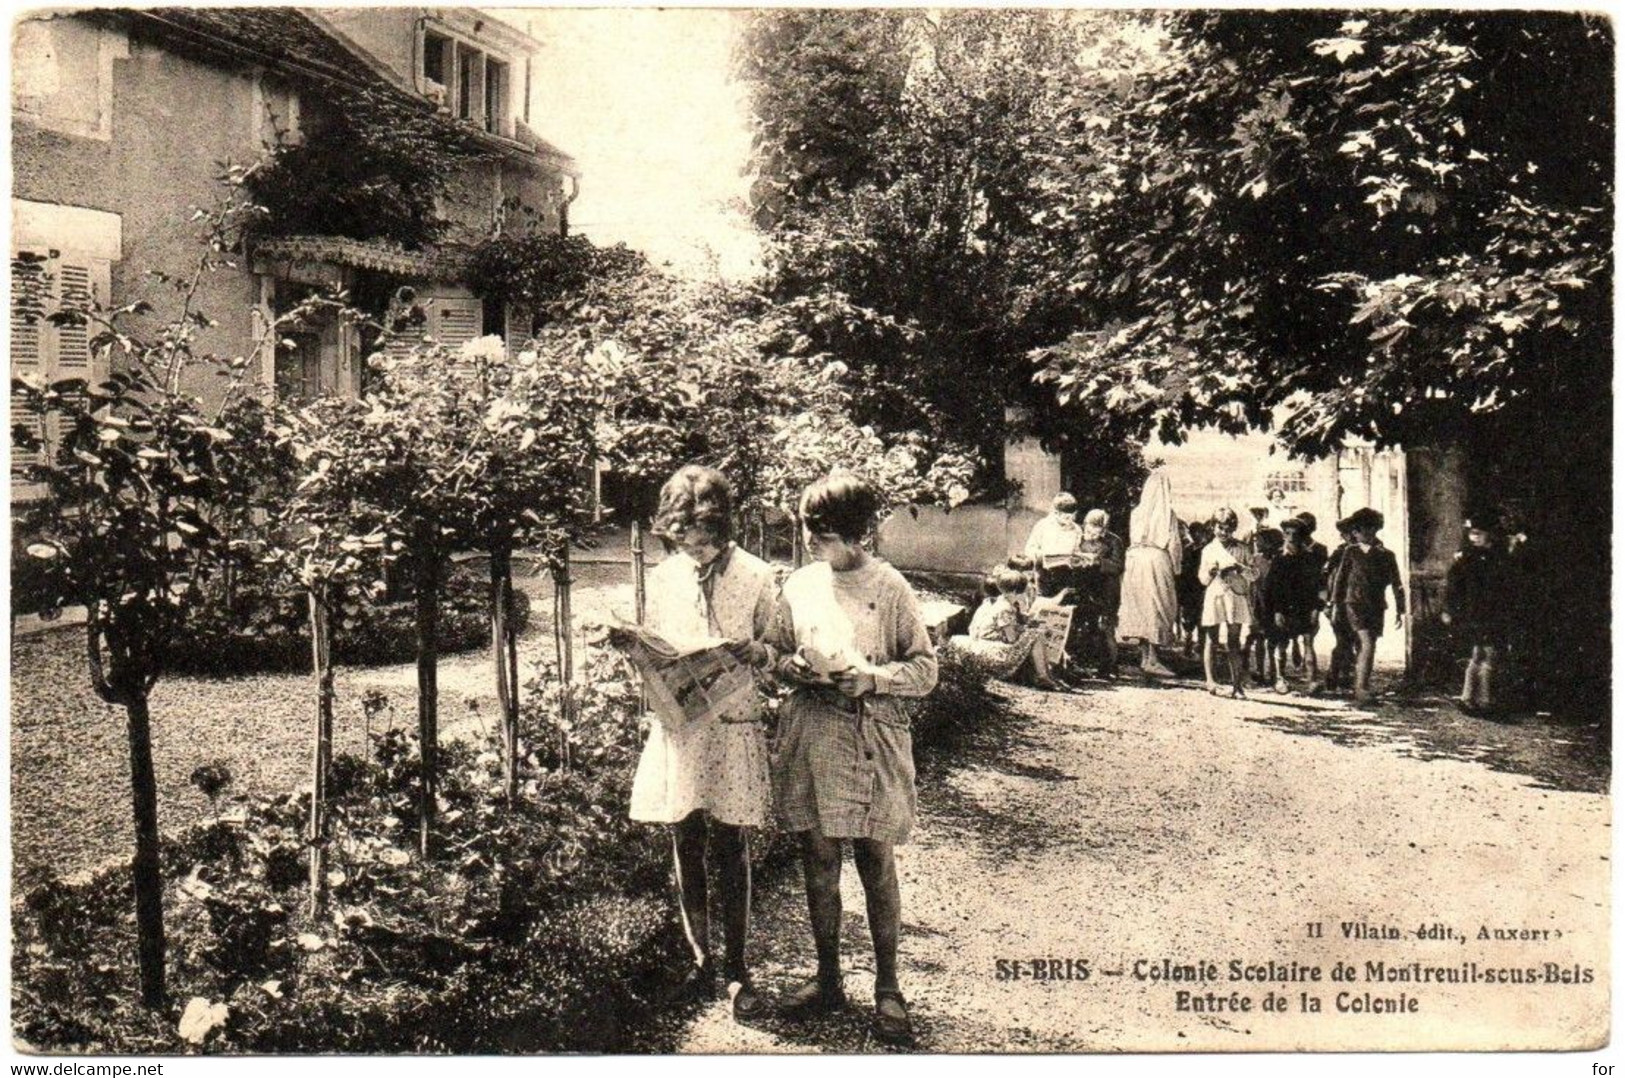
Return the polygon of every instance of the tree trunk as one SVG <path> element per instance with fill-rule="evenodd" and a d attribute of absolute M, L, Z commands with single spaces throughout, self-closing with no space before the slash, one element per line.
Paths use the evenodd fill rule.
<path fill-rule="evenodd" d="M 801 568 L 804 562 L 804 553 L 801 523 L 798 515 L 792 513 L 790 517 L 792 532 L 792 559 L 794 568 Z"/>
<path fill-rule="evenodd" d="M 432 541 L 423 541 L 418 546 L 416 568 L 415 601 L 417 644 L 417 671 L 420 750 L 420 792 L 419 797 L 420 853 L 426 861 L 431 853 L 431 836 L 437 805 L 438 735 L 437 694 L 439 556 Z"/>
<path fill-rule="evenodd" d="M 512 558 L 509 550 L 492 551 L 490 562 L 491 593 L 492 652 L 501 722 L 505 796 L 511 805 L 518 794 L 518 705 L 515 634 L 513 620 Z"/>
<path fill-rule="evenodd" d="M 165 1004 L 165 959 L 166 945 L 162 911 L 162 890 L 156 780 L 153 761 L 148 696 L 144 690 L 127 695 L 125 702 L 130 750 L 131 780 L 136 844 L 132 870 L 138 937 L 138 966 L 142 1002 L 147 1008 L 156 1009 Z"/>
<path fill-rule="evenodd" d="M 311 915 L 318 915 L 326 906 L 327 847 L 328 841 L 327 813 L 332 753 L 334 687 L 334 673 L 331 663 L 331 628 L 325 588 L 311 588 L 308 592 L 312 645 L 313 670 L 317 692 L 313 765 L 313 779 L 309 823 L 309 886 Z"/>
<path fill-rule="evenodd" d="M 634 596 L 634 611 L 637 624 L 644 625 L 646 616 L 646 578 L 645 551 L 641 521 L 634 517 L 631 527 L 631 554 Z M 640 688 L 638 710 L 640 716 L 647 711 L 647 692 L 640 679 Z"/>
<path fill-rule="evenodd" d="M 555 581 L 555 632 L 559 678 L 561 685 L 560 704 L 562 724 L 560 736 L 560 762 L 563 769 L 568 771 L 571 767 L 568 732 L 573 722 L 573 647 L 571 617 L 571 582 L 569 562 L 569 549 L 567 543 L 562 546 L 558 560 Z"/>
<path fill-rule="evenodd" d="M 631 554 L 636 622 L 641 625 L 645 621 L 646 600 L 645 551 L 641 521 L 634 519 L 631 525 Z"/>

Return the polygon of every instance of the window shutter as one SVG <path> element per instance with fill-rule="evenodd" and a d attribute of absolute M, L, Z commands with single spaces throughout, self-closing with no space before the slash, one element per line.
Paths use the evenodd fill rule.
<path fill-rule="evenodd" d="M 529 330 L 531 322 L 529 312 L 523 308 L 508 305 L 505 309 L 505 344 L 510 358 L 517 356 L 528 342 L 530 337 Z"/>
<path fill-rule="evenodd" d="M 52 378 L 61 379 L 80 377 L 90 379 L 94 375 L 89 344 L 90 328 L 89 324 L 63 324 L 55 327 L 56 343 L 56 367 Z M 63 258 L 58 264 L 58 292 L 56 305 L 58 309 L 86 310 L 93 308 L 96 298 L 94 290 L 92 268 L 86 263 L 75 263 Z"/>
<path fill-rule="evenodd" d="M 439 344 L 449 348 L 456 348 L 481 335 L 481 305 L 477 299 L 434 299 L 433 304 L 433 336 Z"/>
<path fill-rule="evenodd" d="M 13 275 L 10 342 L 12 376 L 30 376 L 43 380 L 51 378 L 47 315 L 54 309 L 52 261 L 42 252 L 23 252 L 17 253 L 12 262 Z M 24 426 L 37 437 L 42 434 L 41 417 L 21 410 L 18 395 L 11 396 L 11 421 L 7 433 L 9 442 L 12 427 Z M 13 444 L 11 463 L 14 493 L 18 492 L 20 473 L 27 467 L 41 462 L 44 456 L 38 451 L 24 451 Z"/>

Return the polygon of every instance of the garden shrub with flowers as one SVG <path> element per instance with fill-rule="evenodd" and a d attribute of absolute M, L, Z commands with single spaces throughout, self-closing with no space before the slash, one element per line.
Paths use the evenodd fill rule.
<path fill-rule="evenodd" d="M 171 945 L 168 1008 L 148 1011 L 128 989 L 136 937 L 127 869 L 114 867 L 76 884 L 50 878 L 20 881 L 14 914 L 13 1011 L 17 1042 L 37 1050 L 137 1053 L 613 1051 L 649 1010 L 685 951 L 669 902 L 670 856 L 663 830 L 631 823 L 624 810 L 641 741 L 637 678 L 619 653 L 589 645 L 575 684 L 565 688 L 546 665 L 536 668 L 524 694 L 521 784 L 511 805 L 504 795 L 500 745 L 449 742 L 442 746 L 438 854 L 426 863 L 414 855 L 418 769 L 416 742 L 381 698 L 363 700 L 373 730 L 371 759 L 342 754 L 332 766 L 328 912 L 313 919 L 306 889 L 308 791 L 264 798 L 234 794 L 228 767 L 201 765 L 191 779 L 214 805 L 213 818 L 163 845 L 164 904 Z M 915 704 L 916 751 L 921 758 L 949 753 L 1002 707 L 981 674 L 944 652 L 938 691 Z M 794 864 L 794 845 L 770 831 L 753 845 L 759 881 Z M 573 710 L 558 706 L 565 691 L 576 698 Z"/>

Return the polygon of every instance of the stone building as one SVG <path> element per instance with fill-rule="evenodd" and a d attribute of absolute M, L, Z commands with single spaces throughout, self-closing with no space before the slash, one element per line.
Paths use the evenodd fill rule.
<path fill-rule="evenodd" d="M 541 227 L 565 230 L 579 175 L 571 159 L 531 127 L 530 76 L 537 41 L 475 9 L 397 8 L 307 9 L 260 7 L 63 10 L 33 13 L 17 21 L 13 47 L 13 262 L 14 274 L 11 370 L 53 378 L 96 372 L 84 330 L 18 316 L 19 305 L 51 306 L 84 293 L 106 307 L 150 300 L 160 316 L 174 313 L 177 295 L 163 280 L 191 280 L 201 251 L 193 212 L 220 203 L 222 164 L 260 161 L 278 144 L 298 143 L 335 108 L 339 90 L 365 92 L 467 125 L 476 148 L 435 205 L 446 226 L 434 243 L 417 247 L 343 235 L 290 234 L 273 223 L 233 266 L 200 276 L 193 306 L 214 321 L 200 333 L 199 348 L 221 355 L 252 355 L 261 381 L 288 395 L 356 391 L 361 380 L 363 343 L 357 330 L 333 320 L 273 340 L 267 324 L 314 289 L 342 287 L 380 316 L 388 299 L 408 299 L 421 309 L 426 334 L 453 344 L 490 332 L 520 338 L 531 328 L 525 315 L 484 302 L 463 283 L 467 253 L 522 208 Z M 191 387 L 207 397 L 217 378 Z M 30 494 L 13 479 L 13 496 Z"/>

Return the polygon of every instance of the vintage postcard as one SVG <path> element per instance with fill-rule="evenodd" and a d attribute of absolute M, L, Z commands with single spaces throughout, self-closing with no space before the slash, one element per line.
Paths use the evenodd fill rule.
<path fill-rule="evenodd" d="M 11 38 L 10 1032 L 13 1055 L 122 1056 L 1595 1052 L 1610 1044 L 1613 281 L 1616 26 L 1603 14 L 1547 10 L 190 7 L 21 10 Z"/>

